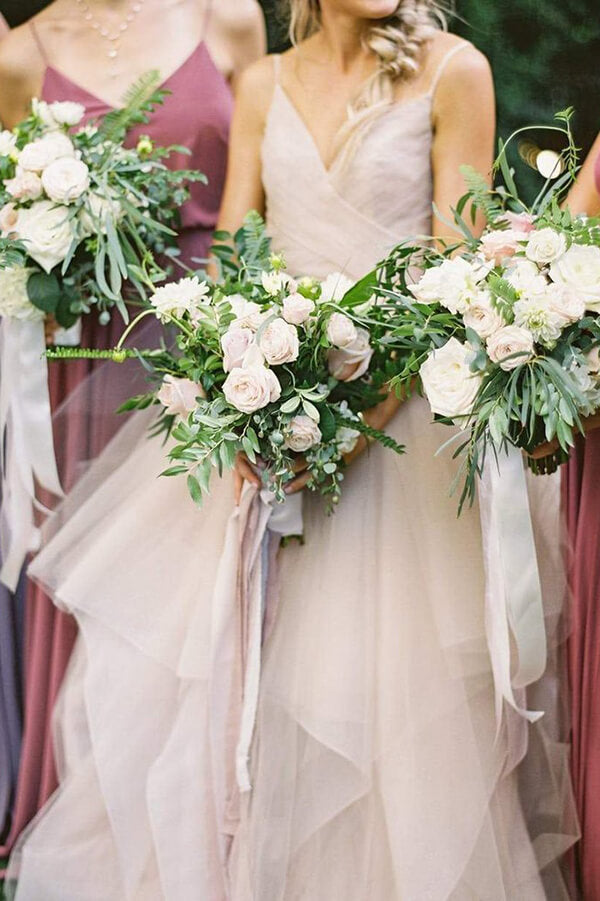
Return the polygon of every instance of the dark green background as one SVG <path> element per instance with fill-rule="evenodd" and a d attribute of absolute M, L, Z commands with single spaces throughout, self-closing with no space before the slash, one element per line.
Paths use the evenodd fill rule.
<path fill-rule="evenodd" d="M 600 5 L 597 0 L 456 0 L 457 15 L 450 28 L 466 37 L 484 52 L 492 64 L 497 92 L 499 133 L 506 137 L 516 128 L 526 124 L 549 123 L 556 111 L 572 105 L 576 110 L 574 125 L 576 139 L 584 154 L 588 151 L 600 127 Z M 275 9 L 277 0 L 261 0 L 266 13 L 272 47 L 282 46 L 284 38 L 282 27 L 278 27 Z M 539 133 L 538 143 L 553 147 L 552 138 Z M 531 187 L 531 178 L 524 174 L 527 182 Z"/>

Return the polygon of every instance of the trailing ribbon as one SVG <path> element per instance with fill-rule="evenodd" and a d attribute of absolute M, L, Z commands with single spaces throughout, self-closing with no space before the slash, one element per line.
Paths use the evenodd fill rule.
<path fill-rule="evenodd" d="M 39 548 L 39 533 L 34 520 L 34 508 L 45 510 L 36 498 L 35 489 L 36 485 L 58 497 L 63 497 L 55 456 L 49 395 L 47 362 L 44 355 L 45 349 L 44 323 L 5 318 L 0 321 L 0 460 L 2 475 L 2 508 L 0 518 L 0 551 L 3 563 L 0 573 L 0 580 L 11 590 L 15 590 L 26 555 Z"/>
<path fill-rule="evenodd" d="M 524 710 L 516 700 L 514 692 L 538 680 L 546 668 L 547 648 L 542 595 L 522 452 L 511 446 L 506 453 L 498 456 L 498 466 L 491 458 L 485 467 L 479 489 L 479 498 L 486 576 L 486 631 L 496 689 L 496 718 L 499 727 L 501 721 L 503 700 L 529 721 L 534 723 L 544 712 Z"/>

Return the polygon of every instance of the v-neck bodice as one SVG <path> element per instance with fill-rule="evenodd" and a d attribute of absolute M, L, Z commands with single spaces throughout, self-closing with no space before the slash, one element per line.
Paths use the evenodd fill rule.
<path fill-rule="evenodd" d="M 182 229 L 180 239 L 181 255 L 186 261 L 206 255 L 218 215 L 225 178 L 229 129 L 233 103 L 230 87 L 215 65 L 205 43 L 201 41 L 177 69 L 164 80 L 162 87 L 169 91 L 163 104 L 156 109 L 149 123 L 132 130 L 128 137 L 129 145 L 135 144 L 140 134 L 148 134 L 158 145 L 167 146 L 177 144 L 187 148 L 191 154 L 173 153 L 169 163 L 173 168 L 197 168 L 208 176 L 208 185 L 197 184 L 191 185 L 191 198 L 182 210 Z M 104 115 L 111 110 L 112 106 L 49 64 L 47 65 L 43 85 L 42 96 L 45 101 L 72 100 L 83 104 L 86 110 L 85 122 Z"/>

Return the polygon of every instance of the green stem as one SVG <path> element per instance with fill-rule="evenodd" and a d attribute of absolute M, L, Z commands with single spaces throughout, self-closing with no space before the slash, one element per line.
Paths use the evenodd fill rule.
<path fill-rule="evenodd" d="M 127 327 L 121 336 L 116 346 L 115 350 L 120 351 L 126 339 L 132 331 L 142 319 L 149 315 L 155 315 L 155 309 L 146 309 L 135 318 Z"/>

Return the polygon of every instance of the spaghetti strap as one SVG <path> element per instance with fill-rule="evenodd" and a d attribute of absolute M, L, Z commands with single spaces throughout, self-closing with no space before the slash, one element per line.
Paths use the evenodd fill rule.
<path fill-rule="evenodd" d="M 211 17 L 213 8 L 213 0 L 207 0 L 206 5 L 203 21 L 202 28 L 201 37 L 202 41 L 206 36 L 208 32 Z"/>
<path fill-rule="evenodd" d="M 41 55 L 42 59 L 46 66 L 50 65 L 48 57 L 42 41 L 38 31 L 33 18 L 29 22 L 30 29 L 35 42 Z"/>
<path fill-rule="evenodd" d="M 433 97 L 438 86 L 440 80 L 448 64 L 454 56 L 466 49 L 472 47 L 471 43 L 467 41 L 462 41 L 447 52 L 440 62 L 435 72 L 427 95 Z"/>

